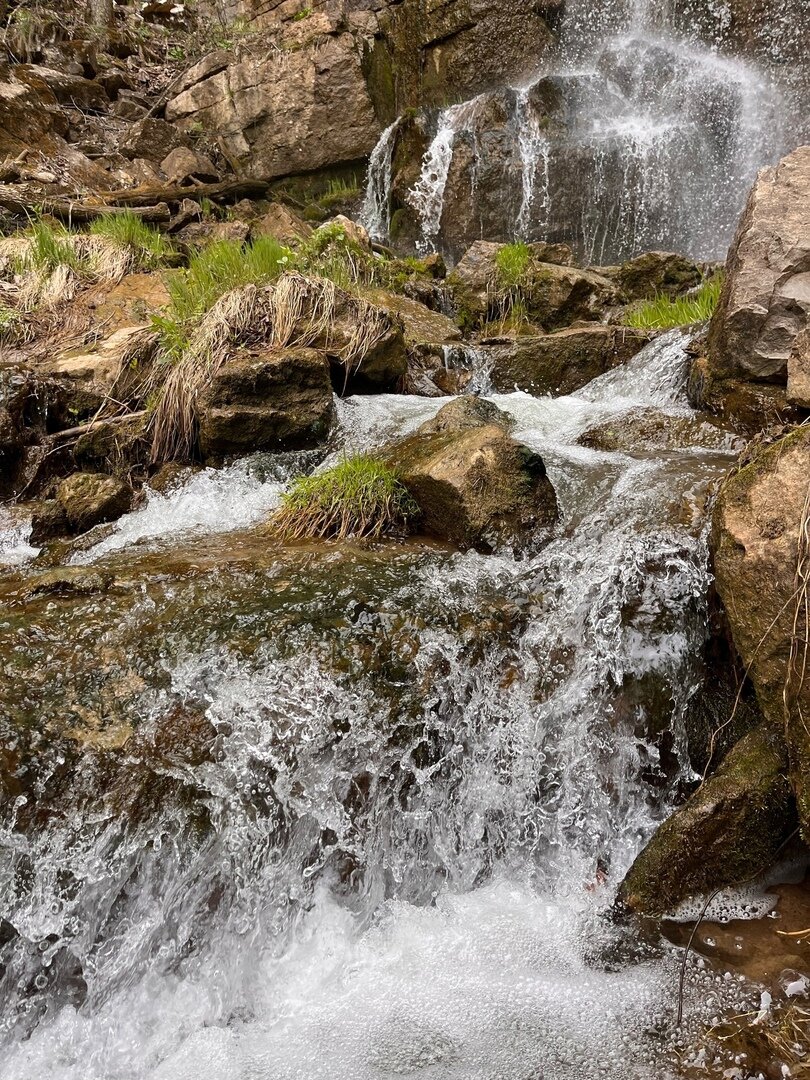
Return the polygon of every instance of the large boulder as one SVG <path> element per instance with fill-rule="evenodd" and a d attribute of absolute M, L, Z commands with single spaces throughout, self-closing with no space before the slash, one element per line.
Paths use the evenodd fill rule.
<path fill-rule="evenodd" d="M 803 676 L 808 628 L 805 611 L 808 520 L 808 478 L 810 474 L 810 429 L 803 427 L 753 454 L 753 460 L 727 477 L 717 497 L 713 521 L 712 544 L 717 590 L 723 602 L 736 649 L 753 684 L 766 722 L 782 737 L 786 737 L 790 755 L 790 771 L 806 835 L 810 835 L 810 735 L 806 719 L 810 714 L 810 681 Z"/>
<path fill-rule="evenodd" d="M 364 79 L 361 44 L 351 33 L 340 30 L 340 21 L 319 12 L 283 28 L 279 33 L 270 33 L 260 54 L 258 43 L 243 51 L 214 54 L 189 71 L 166 107 L 166 118 L 186 132 L 202 127 L 210 137 L 219 140 L 229 160 L 249 177 L 266 180 L 364 160 L 375 146 L 381 131 Z"/>
<path fill-rule="evenodd" d="M 632 359 L 652 338 L 646 331 L 600 324 L 590 326 L 570 328 L 548 334 L 522 337 L 489 346 L 487 350 L 493 361 L 491 379 L 496 391 L 510 392 L 516 389 L 538 396 L 571 394 L 605 372 Z"/>
<path fill-rule="evenodd" d="M 605 277 L 595 272 L 543 261 L 548 245 L 529 245 L 529 255 L 517 289 L 528 317 L 548 331 L 566 327 L 577 321 L 599 321 L 610 307 L 620 302 L 621 295 L 617 287 Z M 507 289 L 498 266 L 499 254 L 507 245 L 481 240 L 473 244 L 448 278 L 462 321 L 469 326 L 475 326 L 490 319 L 497 320 L 502 312 L 503 297 Z"/>
<path fill-rule="evenodd" d="M 427 533 L 466 548 L 490 551 L 500 544 L 511 542 L 520 546 L 532 543 L 537 529 L 551 526 L 559 516 L 555 494 L 541 457 L 509 436 L 510 418 L 486 399 L 460 398 L 442 408 L 434 419 L 394 446 L 388 456 L 422 511 L 421 528 Z"/>
<path fill-rule="evenodd" d="M 718 769 L 683 806 L 662 824 L 635 861 L 620 888 L 618 901 L 635 912 L 659 918 L 687 898 L 703 895 L 723 886 L 740 884 L 766 872 L 795 826 L 795 808 L 787 775 L 787 755 L 781 737 L 762 726 L 739 740 Z"/>
<path fill-rule="evenodd" d="M 305 348 L 267 349 L 234 357 L 220 368 L 199 402 L 199 443 L 204 458 L 263 450 L 289 450 L 310 448 L 324 441 L 328 433 L 333 413 L 333 400 L 328 359 L 323 352 Z"/>
<path fill-rule="evenodd" d="M 788 155 L 776 166 L 762 169 L 752 190 L 729 253 L 722 295 L 711 325 L 708 354 L 712 375 L 717 378 L 734 378 L 785 383 L 789 358 L 797 335 L 810 324 L 810 217 L 807 208 L 810 203 L 810 146 L 803 146 Z"/>

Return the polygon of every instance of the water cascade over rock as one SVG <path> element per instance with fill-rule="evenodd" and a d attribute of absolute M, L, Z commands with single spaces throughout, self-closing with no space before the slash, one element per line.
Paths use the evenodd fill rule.
<path fill-rule="evenodd" d="M 758 168 L 773 161 L 801 139 L 806 94 L 800 62 L 786 64 L 791 49 L 798 51 L 800 12 L 772 13 L 770 53 L 753 55 L 732 34 L 740 18 L 722 2 L 705 11 L 705 4 L 613 0 L 595 5 L 577 0 L 565 5 L 558 45 L 549 51 L 529 84 L 490 91 L 434 115 L 424 113 L 411 120 L 427 141 L 420 178 L 404 191 L 397 183 L 397 152 L 385 154 L 385 176 L 379 162 L 372 160 L 370 190 L 388 189 L 388 204 L 397 201 L 400 219 L 414 214 L 423 245 L 442 247 L 456 257 L 476 238 L 562 241 L 571 244 L 587 263 L 615 263 L 648 249 L 677 250 L 706 261 L 724 257 L 743 203 Z M 395 213 L 393 241 L 404 226 Z M 377 230 L 387 214 L 372 221 Z"/>

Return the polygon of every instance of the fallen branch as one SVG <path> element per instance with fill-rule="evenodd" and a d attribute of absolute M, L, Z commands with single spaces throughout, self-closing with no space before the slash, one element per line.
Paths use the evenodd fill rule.
<path fill-rule="evenodd" d="M 146 415 L 146 409 L 127 413 L 117 416 L 102 419 L 96 418 L 77 426 L 54 433 L 48 437 L 48 441 L 55 445 L 62 445 L 63 443 L 77 440 L 82 436 L 101 424 L 114 425 L 122 424 L 123 422 L 141 418 Z"/>

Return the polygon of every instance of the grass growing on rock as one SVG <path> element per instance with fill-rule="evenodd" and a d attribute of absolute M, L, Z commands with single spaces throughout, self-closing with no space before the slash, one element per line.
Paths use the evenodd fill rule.
<path fill-rule="evenodd" d="M 375 538 L 405 532 L 409 524 L 419 513 L 419 508 L 399 479 L 395 470 L 370 455 L 358 455 L 344 460 L 334 467 L 314 475 L 298 478 L 284 496 L 273 522 L 275 531 L 286 540 L 361 537 Z"/>
<path fill-rule="evenodd" d="M 723 284 L 723 274 L 717 274 L 705 282 L 694 292 L 672 299 L 666 296 L 658 296 L 641 304 L 627 313 L 623 321 L 625 325 L 637 328 L 655 330 L 665 330 L 707 321 L 711 318 L 718 304 Z"/>
<path fill-rule="evenodd" d="M 101 238 L 120 248 L 130 252 L 137 269 L 144 270 L 158 269 L 173 252 L 173 245 L 160 231 L 142 220 L 139 216 L 130 211 L 124 211 L 120 213 L 110 213 L 99 218 L 90 226 L 90 235 Z"/>
<path fill-rule="evenodd" d="M 494 304 L 498 332 L 502 333 L 508 331 L 517 332 L 529 322 L 525 294 L 528 273 L 531 263 L 531 249 L 523 241 L 503 245 L 498 251 L 495 257 Z"/>

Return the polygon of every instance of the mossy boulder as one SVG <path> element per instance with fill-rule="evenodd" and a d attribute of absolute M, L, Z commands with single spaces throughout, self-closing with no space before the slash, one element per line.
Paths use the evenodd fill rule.
<path fill-rule="evenodd" d="M 508 245 L 480 240 L 471 245 L 448 278 L 460 314 L 467 325 L 474 326 L 502 318 L 503 297 L 510 288 L 513 296 L 518 296 L 529 319 L 548 331 L 564 328 L 579 320 L 598 321 L 621 300 L 621 293 L 615 284 L 596 272 L 544 261 L 552 248 L 544 244 L 527 246 L 525 262 L 517 281 L 505 281 L 499 264 Z"/>
<path fill-rule="evenodd" d="M 704 895 L 720 887 L 743 883 L 767 870 L 795 826 L 795 807 L 787 774 L 788 760 L 784 741 L 765 725 L 745 736 L 729 753 L 717 773 L 707 779 L 694 795 L 661 826 L 633 864 L 619 890 L 618 902 L 637 913 L 658 918 L 689 897 Z"/>
<path fill-rule="evenodd" d="M 800 569 L 800 559 L 805 559 L 808 477 L 810 473 L 810 429 L 802 427 L 769 445 L 752 450 L 749 462 L 730 474 L 722 485 L 715 506 L 711 541 L 717 589 L 725 607 L 734 643 L 755 689 L 757 698 L 770 729 L 787 739 L 790 756 L 790 773 L 798 801 L 805 836 L 810 836 L 810 738 L 806 719 L 810 714 L 810 681 L 802 675 L 808 630 L 804 601 L 805 589 Z"/>
<path fill-rule="evenodd" d="M 401 480 L 421 509 L 421 531 L 462 547 L 491 551 L 504 542 L 529 547 L 537 537 L 537 531 L 551 526 L 558 518 L 556 497 L 541 457 L 509 436 L 510 418 L 490 402 L 474 398 L 460 398 L 444 407 L 437 416 L 389 450 L 388 459 L 397 469 Z"/>
<path fill-rule="evenodd" d="M 626 262 L 616 269 L 614 274 L 607 275 L 617 283 L 630 301 L 639 300 L 665 295 L 672 298 L 700 284 L 704 276 L 696 264 L 684 256 L 670 252 L 653 251 L 644 253 Z"/>
<path fill-rule="evenodd" d="M 267 348 L 235 357 L 221 367 L 200 399 L 199 444 L 204 458 L 213 458 L 262 450 L 294 450 L 311 448 L 326 439 L 333 414 L 333 401 L 329 362 L 324 352 L 306 348 L 282 349 Z"/>

